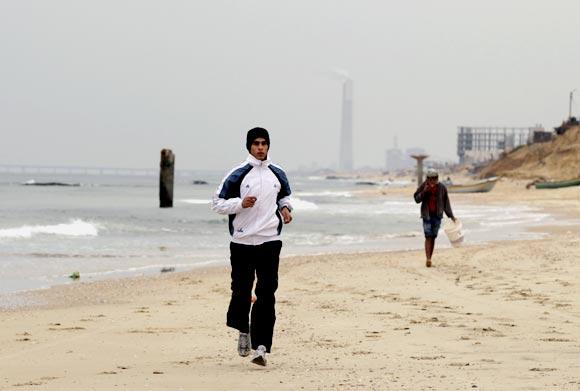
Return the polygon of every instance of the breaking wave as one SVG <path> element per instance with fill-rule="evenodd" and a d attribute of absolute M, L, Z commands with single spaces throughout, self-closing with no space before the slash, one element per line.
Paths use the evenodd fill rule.
<path fill-rule="evenodd" d="M 83 236 L 98 236 L 99 228 L 97 224 L 91 223 L 79 219 L 75 219 L 67 223 L 52 225 L 27 225 L 15 228 L 0 229 L 0 238 L 30 238 L 36 235 L 54 235 L 78 237 Z"/>

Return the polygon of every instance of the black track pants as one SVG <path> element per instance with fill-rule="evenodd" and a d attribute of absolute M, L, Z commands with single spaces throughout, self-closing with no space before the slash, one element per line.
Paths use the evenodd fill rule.
<path fill-rule="evenodd" d="M 278 275 L 279 257 L 282 245 L 282 241 L 271 241 L 255 246 L 230 243 L 231 261 L 231 285 L 232 295 L 227 314 L 227 326 L 234 328 L 245 333 L 250 332 L 251 336 L 252 348 L 256 349 L 259 345 L 264 345 L 270 353 L 272 342 L 274 325 L 276 320 L 275 309 L 275 292 L 278 286 Z M 251 292 L 255 275 L 257 279 L 255 292 L 258 300 L 251 305 Z M 250 307 L 251 309 L 251 323 L 250 320 Z"/>

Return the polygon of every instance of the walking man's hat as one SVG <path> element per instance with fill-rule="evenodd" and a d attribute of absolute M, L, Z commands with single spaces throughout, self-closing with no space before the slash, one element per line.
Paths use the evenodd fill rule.
<path fill-rule="evenodd" d="M 426 177 L 429 178 L 437 178 L 439 176 L 437 170 L 433 169 L 434 168 L 430 168 L 427 170 Z"/>
<path fill-rule="evenodd" d="M 263 138 L 265 139 L 268 146 L 269 148 L 270 144 L 270 140 L 268 131 L 265 129 L 260 127 L 256 127 L 254 128 L 249 130 L 247 134 L 247 138 L 246 145 L 247 150 L 250 151 L 251 146 L 255 139 L 259 138 Z"/>

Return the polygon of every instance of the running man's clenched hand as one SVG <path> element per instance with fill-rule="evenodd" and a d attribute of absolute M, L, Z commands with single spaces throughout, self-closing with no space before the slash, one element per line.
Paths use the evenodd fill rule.
<path fill-rule="evenodd" d="M 289 224 L 292 220 L 292 216 L 290 210 L 286 207 L 285 207 L 280 211 L 283 218 L 283 220 L 284 224 Z"/>
<path fill-rule="evenodd" d="M 245 208 L 249 208 L 253 207 L 257 199 L 258 198 L 251 196 L 247 196 L 249 197 L 245 197 L 242 201 L 242 207 Z"/>

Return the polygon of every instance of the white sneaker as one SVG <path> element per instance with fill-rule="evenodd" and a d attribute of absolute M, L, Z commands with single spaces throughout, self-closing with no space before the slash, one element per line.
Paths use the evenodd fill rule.
<path fill-rule="evenodd" d="M 245 357 L 249 355 L 251 351 L 251 345 L 250 334 L 248 333 L 241 333 L 240 331 L 238 342 L 238 352 L 240 356 Z"/>
<path fill-rule="evenodd" d="M 264 345 L 259 345 L 257 349 L 255 350 L 254 355 L 251 361 L 252 363 L 263 366 L 266 366 L 267 362 L 266 357 L 266 349 Z"/>

